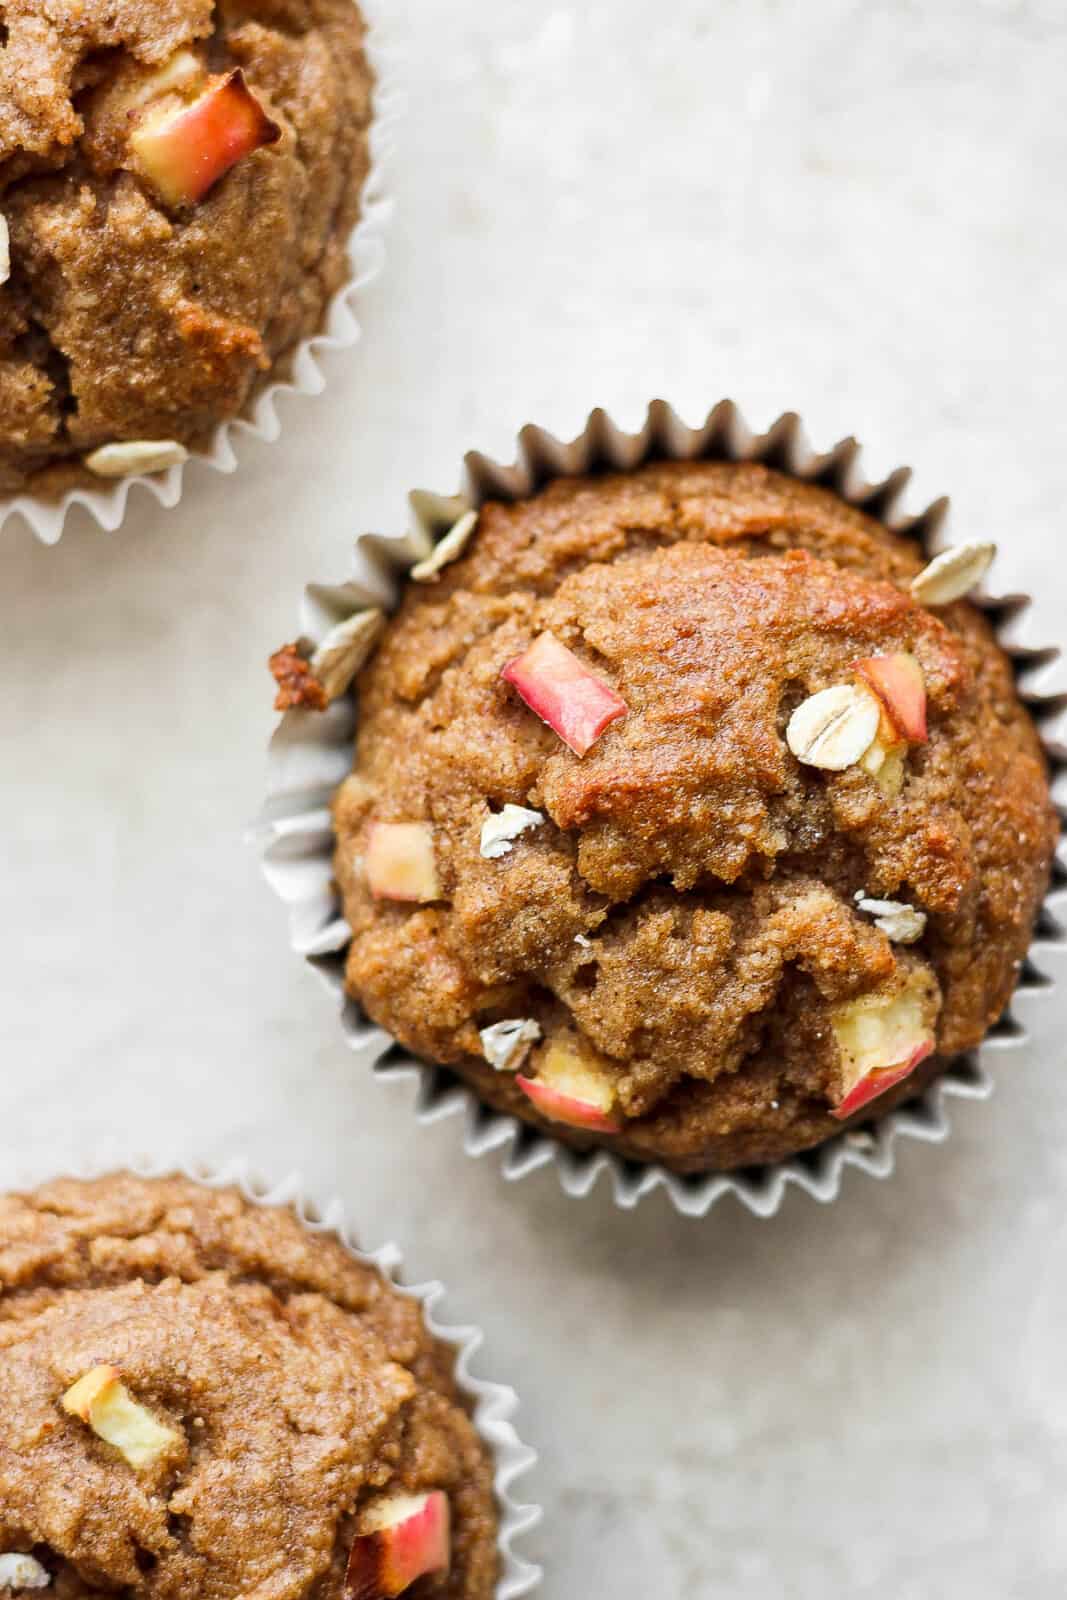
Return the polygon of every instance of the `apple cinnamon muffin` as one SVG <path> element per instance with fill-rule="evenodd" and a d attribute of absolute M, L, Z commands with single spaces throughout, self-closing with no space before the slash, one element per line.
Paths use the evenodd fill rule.
<path fill-rule="evenodd" d="M 363 49 L 364 24 L 353 0 L 87 0 L 75 6 L 8 0 L 0 11 L 0 492 L 56 493 L 78 482 L 161 469 L 208 443 L 217 424 L 242 412 L 267 380 L 284 374 L 287 356 L 320 326 L 328 301 L 348 276 L 347 240 L 356 221 L 368 163 L 373 77 Z"/>
<path fill-rule="evenodd" d="M 402 1594 L 444 1600 L 492 1600 L 497 1582 L 497 1522 L 492 1466 L 453 1381 L 454 1352 L 429 1334 L 419 1306 L 328 1236 L 312 1234 L 290 1212 L 256 1206 L 232 1190 L 212 1190 L 182 1179 L 146 1180 L 120 1175 L 92 1182 L 63 1181 L 0 1200 L 0 1595 L 47 1588 L 66 1600 L 119 1591 L 130 1597 L 299 1600 L 385 1600 Z"/>
<path fill-rule="evenodd" d="M 686 1173 L 773 1161 L 818 1144 L 853 1119 L 881 1116 L 980 1040 L 1007 1005 L 1046 885 L 1057 831 L 1042 748 L 987 619 L 963 598 L 992 559 L 992 547 L 971 543 L 926 565 L 917 545 L 823 489 L 754 464 L 670 464 L 553 484 L 523 503 L 484 505 L 417 571 L 392 619 L 364 612 L 312 656 L 278 653 L 279 705 L 327 704 L 362 657 L 355 769 L 335 795 L 335 874 L 351 934 L 345 982 L 363 1010 L 413 1052 L 458 1072 L 487 1101 L 582 1149 L 597 1144 Z"/>

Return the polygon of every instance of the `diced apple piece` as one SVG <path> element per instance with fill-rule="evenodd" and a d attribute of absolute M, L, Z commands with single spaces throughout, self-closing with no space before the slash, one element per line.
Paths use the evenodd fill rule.
<path fill-rule="evenodd" d="M 844 1091 L 832 1115 L 843 1121 L 911 1075 L 934 1050 L 934 1031 L 938 1001 L 936 981 L 926 968 L 916 968 L 904 984 L 863 996 L 835 1008 L 832 1024 L 843 1068 Z"/>
<path fill-rule="evenodd" d="M 375 898 L 424 903 L 440 899 L 440 888 L 435 859 L 433 831 L 429 823 L 373 823 L 370 828 L 365 856 L 365 870 L 371 893 Z"/>
<path fill-rule="evenodd" d="M 580 757 L 584 756 L 608 726 L 627 712 L 627 705 L 615 691 L 592 672 L 550 632 L 544 632 L 522 653 L 503 668 L 501 676 L 515 688 L 525 703 Z"/>
<path fill-rule="evenodd" d="M 450 1507 L 447 1495 L 439 1490 L 416 1496 L 388 1496 L 373 1504 L 360 1516 L 359 1531 L 351 1550 L 346 1573 L 344 1600 L 393 1600 L 423 1576 L 447 1572 L 451 1563 Z"/>
<path fill-rule="evenodd" d="M 63 1410 L 86 1423 L 90 1423 L 92 1406 L 104 1391 L 120 1380 L 120 1373 L 116 1367 L 101 1365 L 92 1369 L 68 1389 L 62 1399 Z"/>
<path fill-rule="evenodd" d="M 877 737 L 860 761 L 860 766 L 873 777 L 884 793 L 891 798 L 899 794 L 903 786 L 904 774 L 904 761 L 908 747 L 905 741 L 896 740 L 894 730 L 883 710 L 882 720 Z"/>
<path fill-rule="evenodd" d="M 150 1466 L 160 1457 L 182 1442 L 180 1436 L 162 1424 L 129 1394 L 116 1367 L 103 1365 L 94 1368 L 71 1386 L 62 1398 L 63 1409 L 88 1425 L 99 1437 L 119 1450 L 129 1464 L 137 1470 Z"/>
<path fill-rule="evenodd" d="M 133 112 L 169 93 L 189 91 L 207 75 L 200 58 L 191 50 L 181 49 L 160 66 L 148 69 L 132 67 L 125 75 L 111 103 L 116 111 Z"/>
<path fill-rule="evenodd" d="M 874 778 L 881 790 L 890 798 L 895 798 L 903 788 L 908 742 L 899 738 L 896 726 L 890 719 L 884 705 L 880 704 L 880 718 L 876 738 L 861 759 L 859 765 Z"/>
<path fill-rule="evenodd" d="M 918 661 L 909 653 L 900 652 L 858 661 L 854 670 L 875 693 L 885 708 L 898 734 L 911 743 L 921 744 L 927 742 L 926 695 L 924 676 Z"/>
<path fill-rule="evenodd" d="M 838 1120 L 846 1120 L 872 1101 L 880 1097 L 912 1074 L 920 1064 L 932 1054 L 934 1047 L 930 1041 L 915 1046 L 907 1059 L 894 1068 L 873 1069 L 857 1083 L 832 1114 Z"/>
<path fill-rule="evenodd" d="M 203 93 L 191 103 L 148 110 L 133 129 L 129 140 L 139 169 L 167 204 L 178 206 L 198 202 L 242 157 L 281 138 L 281 129 L 266 114 L 248 88 L 240 68 L 212 81 Z"/>
<path fill-rule="evenodd" d="M 622 1124 L 614 1114 L 616 1101 L 614 1086 L 608 1076 L 571 1048 L 558 1043 L 551 1043 L 539 1063 L 537 1077 L 519 1076 L 515 1081 L 539 1111 L 549 1119 L 579 1129 L 608 1133 L 620 1132 Z"/>

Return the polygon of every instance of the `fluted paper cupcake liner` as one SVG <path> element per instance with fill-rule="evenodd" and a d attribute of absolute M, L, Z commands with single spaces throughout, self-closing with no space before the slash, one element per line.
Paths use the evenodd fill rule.
<path fill-rule="evenodd" d="M 342 1028 L 349 1046 L 372 1054 L 377 1076 L 417 1080 L 416 1117 L 423 1124 L 461 1113 L 467 1154 L 502 1151 L 503 1175 L 513 1180 L 552 1163 L 567 1195 L 583 1196 L 605 1177 L 624 1209 L 662 1187 L 680 1212 L 697 1217 L 731 1193 L 758 1217 L 774 1215 L 791 1185 L 823 1203 L 836 1198 L 848 1167 L 881 1179 L 891 1175 L 900 1138 L 941 1144 L 949 1137 L 949 1099 L 987 1099 L 992 1087 L 986 1058 L 1024 1043 L 1027 1011 L 1053 983 L 1038 965 L 1043 951 L 1062 943 L 1067 862 L 1060 842 L 1051 885 L 1012 1003 L 978 1050 L 957 1059 L 919 1096 L 864 1129 L 845 1131 L 814 1149 L 775 1164 L 733 1172 L 680 1176 L 660 1165 L 629 1162 L 602 1148 L 579 1154 L 516 1118 L 493 1110 L 449 1070 L 417 1060 L 364 1017 L 343 986 L 344 953 L 350 936 L 332 878 L 331 795 L 352 766 L 357 711 L 349 695 L 320 713 L 289 712 L 271 740 L 267 801 L 254 832 L 268 881 L 288 909 L 292 947 L 317 971 L 339 1003 Z M 516 462 L 503 466 L 478 453 L 468 454 L 459 496 L 412 492 L 410 529 L 397 536 L 366 535 L 357 539 L 349 577 L 336 584 L 308 584 L 302 612 L 302 634 L 317 644 L 335 623 L 370 605 L 394 606 L 403 576 L 465 512 L 491 499 L 514 500 L 528 496 L 555 478 L 605 470 L 630 470 L 654 459 L 759 461 L 803 480 L 823 484 L 932 554 L 949 543 L 947 499 L 916 503 L 908 468 L 873 481 L 864 475 L 858 442 L 849 437 L 822 454 L 810 446 L 797 413 L 785 413 L 763 434 L 752 432 L 734 402 L 720 402 L 697 428 L 686 426 L 665 402 L 654 401 L 640 429 L 626 433 L 598 408 L 577 439 L 563 443 L 533 424 L 520 430 Z M 1029 636 L 1026 596 L 976 596 L 1013 663 L 1018 689 L 1041 734 L 1059 801 L 1067 762 L 1067 678 L 1057 650 L 1038 646 Z"/>
<path fill-rule="evenodd" d="M 80 486 L 53 500 L 27 493 L 0 497 L 0 532 L 9 519 L 22 516 L 43 543 L 53 545 L 61 539 L 69 512 L 76 506 L 83 506 L 103 531 L 115 532 L 124 521 L 133 492 L 142 490 L 164 508 L 173 509 L 182 498 L 188 469 L 199 466 L 230 475 L 239 467 L 238 445 L 242 437 L 275 443 L 283 433 L 278 398 L 291 395 L 312 396 L 322 394 L 327 382 L 319 363 L 320 354 L 353 348 L 362 338 L 358 304 L 368 285 L 380 275 L 386 261 L 385 230 L 394 208 L 388 187 L 388 170 L 405 101 L 399 85 L 398 51 L 390 41 L 376 0 L 359 0 L 367 25 L 365 50 L 375 78 L 369 141 L 370 167 L 361 198 L 360 217 L 349 241 L 350 279 L 331 297 L 319 332 L 300 342 L 285 359 L 286 377 L 267 386 L 256 396 L 247 413 L 218 424 L 208 450 L 191 453 L 187 461 L 155 474 L 131 476 L 93 486 Z"/>
<path fill-rule="evenodd" d="M 472 1421 L 496 1463 L 494 1480 L 500 1518 L 498 1541 L 501 1573 L 496 1592 L 497 1600 L 518 1600 L 539 1588 L 543 1571 L 520 1551 L 519 1544 L 541 1521 L 541 1508 L 522 1502 L 516 1491 L 517 1481 L 535 1467 L 538 1453 L 521 1441 L 511 1421 L 520 1403 L 512 1388 L 478 1375 L 473 1368 L 485 1339 L 480 1327 L 447 1321 L 446 1288 L 437 1280 L 413 1286 L 402 1282 L 402 1253 L 396 1244 L 388 1243 L 369 1253 L 359 1247 L 343 1202 L 338 1196 L 323 1196 L 295 1170 L 275 1181 L 241 1158 L 205 1166 L 156 1160 L 109 1148 L 72 1170 L 57 1171 L 42 1160 L 24 1161 L 9 1153 L 0 1157 L 0 1188 L 4 1192 L 23 1191 L 60 1178 L 88 1179 L 124 1170 L 146 1178 L 181 1176 L 210 1188 L 234 1187 L 257 1206 L 290 1208 L 311 1232 L 333 1234 L 359 1262 L 377 1268 L 393 1287 L 419 1302 L 429 1331 L 456 1351 L 455 1373 L 459 1388 L 472 1404 Z"/>

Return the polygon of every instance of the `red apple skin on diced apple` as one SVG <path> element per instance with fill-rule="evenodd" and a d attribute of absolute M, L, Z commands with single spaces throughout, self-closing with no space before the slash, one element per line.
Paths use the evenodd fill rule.
<path fill-rule="evenodd" d="M 925 744 L 928 738 L 925 683 L 921 667 L 915 657 L 907 653 L 900 652 L 884 656 L 869 658 L 856 662 L 854 670 L 881 701 L 900 736 L 914 744 Z"/>
<path fill-rule="evenodd" d="M 844 1121 L 909 1077 L 933 1052 L 933 1042 L 927 1041 L 915 1047 L 907 1059 L 899 1065 L 872 1071 L 858 1081 L 831 1114 L 838 1120 Z"/>
<path fill-rule="evenodd" d="M 503 668 L 501 676 L 515 688 L 525 704 L 550 727 L 577 756 L 583 757 L 609 725 L 626 714 L 628 706 L 614 690 L 588 668 L 550 632 L 544 632 L 522 653 Z"/>
<path fill-rule="evenodd" d="M 383 1505 L 376 1519 L 378 1526 L 357 1536 L 351 1550 L 346 1573 L 344 1600 L 395 1600 L 421 1577 L 449 1571 L 451 1558 L 450 1507 L 447 1495 L 439 1490 L 418 1496 L 400 1497 Z"/>
<path fill-rule="evenodd" d="M 561 1039 L 551 1041 L 539 1059 L 536 1077 L 519 1075 L 515 1082 L 546 1119 L 578 1129 L 608 1134 L 622 1132 L 622 1124 L 616 1115 L 616 1092 L 612 1076 L 587 1048 Z"/>
<path fill-rule="evenodd" d="M 167 204 L 178 206 L 198 202 L 241 158 L 281 138 L 281 128 L 268 117 L 260 104 L 248 88 L 240 68 L 215 81 L 194 101 L 161 112 L 146 111 L 134 127 L 129 140 L 139 169 Z"/>
<path fill-rule="evenodd" d="M 368 832 L 364 863 L 368 885 L 374 898 L 427 904 L 440 898 L 440 888 L 435 859 L 433 830 L 428 823 L 372 823 Z"/>
<path fill-rule="evenodd" d="M 518 1085 L 542 1114 L 549 1119 L 579 1129 L 607 1133 L 619 1133 L 622 1125 L 598 1107 L 568 1095 L 561 1094 L 543 1081 L 520 1076 L 516 1080 Z"/>

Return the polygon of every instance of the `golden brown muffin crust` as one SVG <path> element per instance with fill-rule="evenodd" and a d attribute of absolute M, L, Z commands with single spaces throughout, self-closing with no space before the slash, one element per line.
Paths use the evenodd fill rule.
<path fill-rule="evenodd" d="M 1040 745 L 988 623 L 969 603 L 924 610 L 906 588 L 923 563 L 916 545 L 826 491 L 752 464 L 657 464 L 632 473 L 558 482 L 524 503 L 483 507 L 474 544 L 433 586 L 412 585 L 359 683 L 360 715 L 355 771 L 336 796 L 336 874 L 352 931 L 347 986 L 371 1016 L 416 1052 L 456 1067 L 491 1103 L 538 1122 L 513 1076 L 488 1067 L 477 1034 L 489 1021 L 532 1016 L 548 1038 L 585 1041 L 612 1075 L 625 1129 L 605 1140 L 624 1153 L 690 1170 L 776 1159 L 837 1132 L 838 1055 L 829 1023 L 831 1008 L 923 968 L 936 978 L 938 1062 L 975 1045 L 1007 1004 L 1047 879 L 1056 830 Z M 926 681 L 930 742 L 910 749 L 903 792 L 889 797 L 859 766 L 834 774 L 797 763 L 783 739 L 790 713 L 808 695 L 851 678 L 856 660 L 899 651 L 915 655 Z M 580 760 L 501 681 L 501 668 L 548 628 L 623 698 L 628 709 Z M 370 822 L 424 819 L 432 825 L 442 901 L 419 908 L 371 897 L 362 865 Z M 929 918 L 919 944 L 895 945 L 853 903 L 857 892 L 918 906 Z M 502 859 L 485 860 L 478 849 L 483 820 L 508 802 L 545 813 Z M 924 1080 L 921 1074 L 872 1108 L 881 1114 Z M 590 1142 L 553 1123 L 555 1135 Z"/>
<path fill-rule="evenodd" d="M 318 330 L 326 303 L 348 274 L 346 248 L 369 165 L 372 76 L 363 49 L 364 25 L 351 0 L 81 0 L 7 0 L 0 8 L 7 39 L 0 51 L 0 207 L 10 228 L 11 279 L 0 287 L 0 491 L 56 492 L 90 477 L 79 464 L 85 453 L 122 439 L 173 439 L 193 447 L 205 443 L 217 422 L 238 414 L 299 341 Z M 176 207 L 163 204 L 130 166 L 126 90 L 188 48 L 214 73 L 241 68 L 250 89 L 282 131 L 279 142 L 245 156 L 198 203 Z"/>
<path fill-rule="evenodd" d="M 287 1212 L 252 1205 L 234 1190 L 210 1190 L 182 1179 L 150 1181 L 122 1176 L 92 1182 L 58 1181 L 25 1196 L 0 1197 L 0 1552 L 32 1552 L 49 1568 L 58 1600 L 82 1600 L 103 1590 L 159 1599 L 339 1600 L 359 1509 L 375 1494 L 443 1489 L 450 1495 L 454 1560 L 449 1578 L 425 1578 L 410 1591 L 422 1600 L 490 1600 L 496 1585 L 496 1517 L 490 1464 L 451 1376 L 456 1353 L 429 1335 L 418 1307 L 328 1236 L 312 1234 Z M 179 1440 L 154 1466 L 138 1471 L 58 1404 L 69 1385 L 101 1363 L 117 1366 L 130 1390 Z"/>

